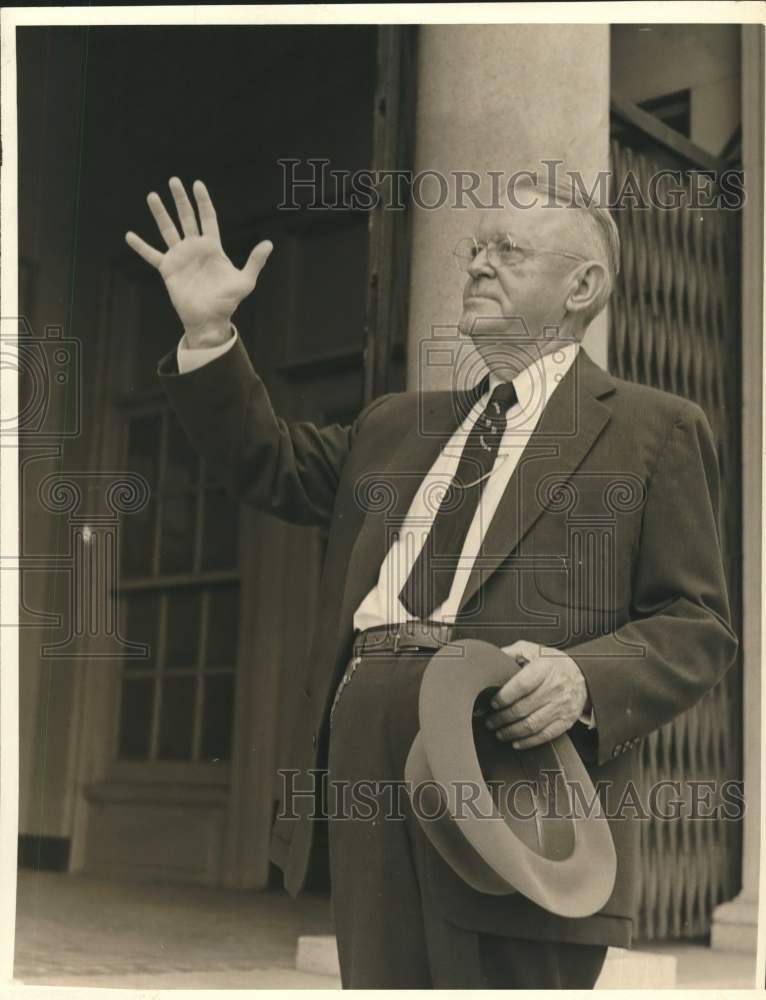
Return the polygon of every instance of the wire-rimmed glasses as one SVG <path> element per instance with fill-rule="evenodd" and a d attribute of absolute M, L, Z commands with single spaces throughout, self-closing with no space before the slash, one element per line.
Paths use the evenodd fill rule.
<path fill-rule="evenodd" d="M 582 255 L 567 251 L 546 248 L 521 246 L 511 236 L 507 234 L 497 239 L 484 242 L 470 236 L 459 240 L 453 251 L 453 256 L 458 267 L 466 272 L 471 264 L 481 253 L 486 251 L 488 263 L 494 268 L 517 265 L 521 263 L 529 257 L 541 254 L 557 255 L 585 262 L 588 258 Z"/>

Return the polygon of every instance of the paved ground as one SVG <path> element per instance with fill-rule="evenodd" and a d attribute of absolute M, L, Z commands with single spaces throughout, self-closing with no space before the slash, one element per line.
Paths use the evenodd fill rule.
<path fill-rule="evenodd" d="M 198 973 L 206 973 L 207 985 L 263 986 L 263 972 L 283 986 L 293 985 L 296 942 L 299 934 L 325 934 L 333 932 L 327 897 L 308 897 L 298 905 L 282 892 L 248 893 L 218 889 L 114 882 L 82 876 L 20 872 L 14 977 L 26 983 L 109 985 L 118 977 L 122 986 L 159 987 L 158 975 L 179 977 L 191 985 L 197 985 Z"/>
<path fill-rule="evenodd" d="M 281 892 L 251 893 L 225 890 L 116 882 L 82 876 L 20 872 L 17 914 L 15 977 L 20 983 L 68 986 L 110 986 L 140 989 L 195 989 L 338 988 L 335 979 L 295 971 L 296 942 L 299 935 L 333 933 L 327 897 L 309 896 L 296 902 Z M 645 950 L 678 956 L 678 988 L 752 988 L 754 961 L 750 956 L 723 956 L 699 945 L 647 945 Z"/>

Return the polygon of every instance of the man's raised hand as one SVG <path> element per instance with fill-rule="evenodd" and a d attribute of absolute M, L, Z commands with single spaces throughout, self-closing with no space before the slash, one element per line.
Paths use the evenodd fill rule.
<path fill-rule="evenodd" d="M 199 227 L 192 205 L 180 180 L 174 176 L 169 182 L 183 235 L 179 232 L 156 191 L 148 195 L 147 202 L 167 249 L 164 253 L 152 247 L 132 231 L 125 236 L 127 244 L 162 275 L 172 303 L 185 329 L 188 346 L 192 348 L 218 346 L 230 336 L 230 319 L 239 304 L 255 287 L 258 276 L 273 248 L 270 240 L 262 241 L 253 249 L 245 266 L 240 270 L 235 267 L 222 248 L 215 210 L 205 185 L 197 179 L 192 188 L 199 214 Z"/>

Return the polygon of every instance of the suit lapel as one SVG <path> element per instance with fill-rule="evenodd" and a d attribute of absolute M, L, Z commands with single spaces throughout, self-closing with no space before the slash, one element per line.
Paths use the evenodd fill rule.
<path fill-rule="evenodd" d="M 486 534 L 461 602 L 462 608 L 525 536 L 544 509 L 537 489 L 547 475 L 555 473 L 559 482 L 570 476 L 585 457 L 609 419 L 609 410 L 598 398 L 614 390 L 614 381 L 580 349 L 576 360 L 548 402 L 505 491 Z M 429 392 L 414 398 L 402 440 L 386 463 L 357 482 L 357 500 L 365 511 L 349 560 L 339 621 L 338 640 L 350 632 L 354 612 L 376 582 L 394 532 L 401 525 L 418 488 L 439 453 L 486 387 L 486 378 L 467 394 L 444 391 Z"/>
<path fill-rule="evenodd" d="M 486 378 L 468 392 L 432 391 L 413 398 L 408 424 L 400 442 L 385 465 L 381 465 L 356 484 L 356 497 L 364 511 L 363 521 L 352 549 L 347 571 L 340 622 L 341 634 L 347 627 L 356 609 L 378 579 L 382 563 L 393 540 L 392 535 L 402 523 L 421 483 L 444 446 L 486 388 Z"/>
<path fill-rule="evenodd" d="M 545 479 L 554 474 L 557 483 L 563 483 L 571 476 L 591 449 L 610 417 L 610 410 L 598 398 L 614 390 L 614 383 L 607 373 L 598 367 L 581 348 L 575 361 L 545 406 L 537 427 L 531 436 L 505 490 L 482 542 L 479 554 L 471 571 L 461 602 L 461 611 L 525 536 L 545 509 Z"/>

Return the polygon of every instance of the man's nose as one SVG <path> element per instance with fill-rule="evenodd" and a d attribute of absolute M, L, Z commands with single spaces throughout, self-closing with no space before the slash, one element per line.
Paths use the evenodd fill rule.
<path fill-rule="evenodd" d="M 469 263 L 467 268 L 470 275 L 475 278 L 484 275 L 494 275 L 494 268 L 490 262 L 487 248 L 483 247 Z"/>

